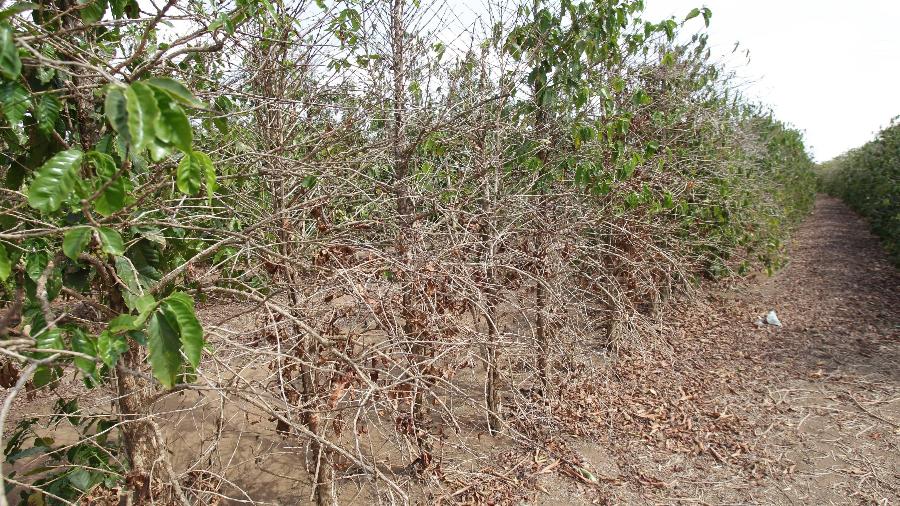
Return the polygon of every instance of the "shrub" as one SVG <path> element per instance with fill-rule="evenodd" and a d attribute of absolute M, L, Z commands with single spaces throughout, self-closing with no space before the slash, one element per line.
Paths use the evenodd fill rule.
<path fill-rule="evenodd" d="M 887 252 L 895 263 L 900 265 L 900 126 L 895 119 L 890 126 L 879 132 L 875 140 L 820 165 L 818 169 L 821 188 L 830 194 L 844 200 L 849 206 L 868 220 L 874 233 L 880 237 Z"/>

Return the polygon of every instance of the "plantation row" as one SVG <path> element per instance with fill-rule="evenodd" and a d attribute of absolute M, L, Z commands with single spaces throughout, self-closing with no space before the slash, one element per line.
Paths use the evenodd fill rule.
<path fill-rule="evenodd" d="M 823 164 L 819 168 L 819 175 L 823 188 L 830 194 L 842 199 L 871 223 L 873 230 L 882 240 L 888 253 L 895 263 L 900 264 L 900 124 L 895 123 L 880 132 L 875 140 Z"/>
<path fill-rule="evenodd" d="M 702 279 L 780 265 L 784 230 L 810 210 L 815 178 L 800 135 L 742 99 L 725 70 L 712 63 L 704 29 L 713 13 L 698 7 L 681 19 L 643 21 L 641 0 L 534 2 L 485 7 L 479 20 L 462 22 L 443 2 L 353 0 L 198 2 L 146 5 L 130 0 L 15 4 L 0 11 L 0 60 L 3 152 L 0 245 L 2 385 L 8 389 L 0 418 L 4 449 L 3 477 L 11 497 L 48 504 L 93 500 L 197 504 L 227 497 L 250 502 L 265 496 L 247 472 L 251 465 L 273 466 L 295 496 L 326 504 L 345 501 L 348 481 L 371 502 L 403 503 L 427 496 L 471 458 L 491 458 L 473 435 L 486 431 L 505 444 L 533 445 L 568 429 L 559 412 L 575 385 L 589 385 L 602 358 L 661 346 L 655 329 L 670 300 L 687 294 Z M 231 429 L 237 425 L 283 443 L 241 461 L 244 440 Z M 48 402 L 45 416 L 25 416 L 24 392 Z M 47 424 L 70 435 L 48 437 Z"/>

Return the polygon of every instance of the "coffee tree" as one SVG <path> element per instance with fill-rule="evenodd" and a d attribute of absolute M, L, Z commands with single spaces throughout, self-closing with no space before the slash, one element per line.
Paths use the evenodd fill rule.
<path fill-rule="evenodd" d="M 20 362 L 5 380 L 13 389 L 2 414 L 5 420 L 14 395 L 25 386 L 35 389 L 58 381 L 71 366 L 77 369 L 88 389 L 115 388 L 118 409 L 92 428 L 103 439 L 113 426 L 119 427 L 135 501 L 149 498 L 151 470 L 166 458 L 155 426 L 143 418 L 146 400 L 157 392 L 191 382 L 205 346 L 204 331 L 195 314 L 193 296 L 178 289 L 185 259 L 195 252 L 186 232 L 146 224 L 167 214 L 158 204 L 174 198 L 215 197 L 216 173 L 211 157 L 195 148 L 191 115 L 209 108 L 171 75 L 171 50 L 156 42 L 156 31 L 173 1 L 146 22 L 136 1 L 86 3 L 16 4 L 1 11 L 2 97 L 5 171 L 0 277 L 9 301 L 0 327 L 5 357 Z M 118 448 L 103 453 L 88 444 L 60 450 L 46 440 L 35 439 L 27 447 L 27 426 L 7 441 L 6 456 L 11 462 L 25 453 L 43 452 L 74 467 L 41 478 L 47 496 L 74 499 L 97 483 L 113 484 L 122 476 L 111 456 Z M 79 301 L 73 309 L 60 298 Z M 181 48 L 185 54 L 200 48 Z M 147 365 L 152 376 L 142 374 Z"/>
<path fill-rule="evenodd" d="M 900 263 L 900 220 L 897 212 L 900 207 L 900 167 L 898 161 L 900 142 L 900 125 L 895 117 L 891 125 L 878 133 L 875 139 L 858 148 L 849 151 L 819 166 L 818 173 L 821 187 L 830 194 L 841 198 L 870 222 L 873 232 L 881 238 L 886 249 L 895 263 Z"/>
<path fill-rule="evenodd" d="M 657 327 L 668 305 L 689 295 L 698 281 L 758 266 L 778 268 L 784 227 L 806 213 L 812 200 L 810 163 L 799 135 L 758 107 L 736 98 L 727 71 L 710 61 L 705 29 L 713 13 L 695 8 L 680 19 L 645 21 L 642 1 L 513 1 L 464 26 L 445 2 L 330 0 L 141 3 L 121 0 L 17 3 L 0 11 L 0 92 L 2 151 L 0 378 L 7 392 L 0 416 L 5 459 L 1 475 L 11 496 L 34 504 L 86 502 L 186 504 L 280 499 L 333 505 L 361 494 L 373 503 L 410 503 L 471 478 L 471 466 L 494 457 L 480 442 L 484 432 L 499 446 L 534 449 L 567 433 L 570 396 L 598 374 L 597 358 L 658 346 Z M 441 500 L 478 500 L 477 486 Z"/>

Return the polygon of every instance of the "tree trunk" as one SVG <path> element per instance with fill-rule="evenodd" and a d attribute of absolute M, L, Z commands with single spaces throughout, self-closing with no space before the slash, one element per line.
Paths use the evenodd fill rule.
<path fill-rule="evenodd" d="M 496 325 L 496 316 L 495 306 L 492 300 L 489 300 L 487 309 L 488 331 L 488 338 L 486 358 L 487 365 L 486 378 L 486 403 L 488 414 L 488 424 L 489 432 L 493 435 L 501 432 L 501 426 L 499 384 L 499 352 L 497 344 L 498 337 L 498 333 Z"/>
<path fill-rule="evenodd" d="M 485 317 L 487 328 L 487 340 L 484 357 L 486 365 L 485 390 L 485 402 L 488 420 L 488 431 L 493 436 L 501 431 L 500 379 L 499 362 L 500 352 L 498 348 L 499 333 L 497 326 L 497 299 L 496 270 L 494 266 L 494 253 L 491 243 L 491 232 L 494 228 L 492 209 L 496 208 L 494 198 L 499 192 L 498 172 L 486 156 L 487 142 L 487 118 L 479 114 L 479 128 L 475 140 L 479 173 L 487 177 L 490 170 L 490 175 L 485 182 L 481 208 L 483 220 L 479 238 L 483 249 L 484 261 L 487 266 L 482 289 L 486 298 Z M 487 72 L 484 65 L 488 59 L 487 48 L 482 51 L 482 63 L 479 79 L 479 90 L 482 95 L 486 94 L 485 85 Z"/>
<path fill-rule="evenodd" d="M 547 271 L 546 264 L 547 236 L 549 232 L 540 220 L 535 240 L 535 249 L 537 257 L 535 299 L 536 312 L 535 333 L 537 358 L 536 362 L 537 372 L 542 385 L 542 390 L 545 395 L 549 384 L 550 347 L 549 342 L 549 331 L 547 327 L 546 316 L 547 305 L 544 281 Z M 540 217 L 548 216 L 547 200 L 544 187 L 547 170 L 546 165 L 549 158 L 547 132 L 547 116 L 542 97 L 545 88 L 535 85 L 534 92 L 536 102 L 535 125 L 541 145 L 537 155 L 541 163 L 539 175 L 539 192 L 537 210 Z"/>
<path fill-rule="evenodd" d="M 300 406 L 310 406 L 301 415 L 302 422 L 311 433 L 325 439 L 324 427 L 321 423 L 317 400 L 321 389 L 318 384 L 318 375 L 313 365 L 318 362 L 319 343 L 303 329 L 295 325 L 294 332 L 296 336 L 303 336 L 301 346 L 303 353 L 300 363 L 300 373 L 301 385 Z M 310 448 L 314 464 L 314 495 L 317 506 L 332 506 L 336 504 L 333 468 L 330 449 L 315 437 L 310 439 Z M 293 314 L 300 304 L 299 288 L 301 281 L 291 268 L 288 277 L 288 291 L 292 306 L 291 310 Z M 292 251 L 289 241 L 283 240 L 282 243 L 286 251 Z M 302 314 L 294 314 L 297 319 L 302 318 Z"/>
<path fill-rule="evenodd" d="M 131 341 L 129 349 L 120 359 L 125 368 L 118 368 L 117 377 L 118 403 L 122 425 L 123 443 L 131 468 L 127 478 L 127 483 L 131 491 L 134 504 L 142 504 L 149 503 L 153 497 L 152 484 L 168 468 L 163 463 L 163 459 L 167 458 L 155 427 L 145 418 L 147 414 L 145 403 L 146 401 L 147 381 L 129 373 L 125 369 L 135 371 L 140 370 L 144 364 L 143 351 L 137 343 Z"/>

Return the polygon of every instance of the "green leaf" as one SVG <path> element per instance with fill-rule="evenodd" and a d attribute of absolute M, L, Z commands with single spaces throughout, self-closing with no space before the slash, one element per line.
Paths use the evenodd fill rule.
<path fill-rule="evenodd" d="M 161 119 L 156 128 L 156 137 L 166 143 L 171 144 L 186 153 L 190 153 L 193 140 L 192 128 L 186 115 L 180 106 L 170 101 L 166 103 L 160 102 Z"/>
<path fill-rule="evenodd" d="M 142 304 L 138 305 L 140 313 L 133 321 L 134 330 L 139 330 L 144 326 L 149 318 L 157 309 L 161 303 L 156 301 L 150 293 L 142 297 Z"/>
<path fill-rule="evenodd" d="M 0 243 L 0 281 L 4 281 L 8 278 L 11 273 L 12 269 L 12 265 L 7 253 L 6 248 Z"/>
<path fill-rule="evenodd" d="M 107 227 L 101 227 L 97 230 L 101 240 L 101 245 L 102 249 L 105 253 L 117 256 L 124 255 L 125 251 L 122 236 L 114 229 Z"/>
<path fill-rule="evenodd" d="M 123 88 L 115 87 L 110 89 L 107 93 L 105 101 L 105 115 L 113 128 L 122 138 L 127 143 L 131 143 L 131 138 L 128 123 L 128 113 L 126 105 L 126 99 Z"/>
<path fill-rule="evenodd" d="M 172 151 L 171 146 L 159 140 L 159 138 L 155 137 L 148 143 L 147 147 L 149 151 L 151 160 L 157 162 L 161 161 L 170 155 Z M 157 121 L 156 127 L 157 131 L 163 123 Z"/>
<path fill-rule="evenodd" d="M 47 274 L 49 274 L 46 287 L 47 289 L 47 295 L 48 301 L 52 302 L 59 294 L 63 286 L 62 271 L 62 264 L 56 264 L 52 270 Z"/>
<path fill-rule="evenodd" d="M 104 331 L 98 336 L 97 345 L 98 356 L 107 366 L 112 367 L 117 361 L 119 356 L 123 353 L 128 350 L 128 345 L 126 340 L 123 336 L 118 336 L 108 331 Z"/>
<path fill-rule="evenodd" d="M 70 149 L 56 154 L 39 169 L 36 177 L 30 185 L 28 191 L 28 201 L 30 206 L 41 211 L 49 213 L 58 210 L 74 188 L 83 156 L 82 152 L 78 149 Z"/>
<path fill-rule="evenodd" d="M 125 289 L 122 293 L 125 302 L 129 309 L 136 310 L 140 312 L 142 307 L 146 307 L 148 296 L 151 304 L 153 301 L 152 295 L 146 293 L 145 287 L 141 281 L 139 274 L 129 259 L 123 256 L 117 256 L 115 260 L 116 268 L 116 272 L 119 278 L 125 285 Z"/>
<path fill-rule="evenodd" d="M 674 40 L 677 27 L 677 23 L 671 19 L 667 19 L 661 23 L 662 26 L 666 34 L 668 41 L 671 42 Z"/>
<path fill-rule="evenodd" d="M 110 5 L 114 19 L 120 19 L 124 16 L 128 0 L 109 0 Z"/>
<path fill-rule="evenodd" d="M 176 184 L 179 190 L 185 194 L 194 195 L 200 190 L 201 167 L 195 163 L 191 154 L 186 154 L 179 163 L 176 174 Z"/>
<path fill-rule="evenodd" d="M 146 240 L 159 245 L 163 250 L 167 244 L 165 236 L 159 228 L 148 226 L 143 226 L 141 227 L 135 227 L 136 231 Z"/>
<path fill-rule="evenodd" d="M 576 466 L 576 468 L 584 478 L 588 481 L 592 483 L 598 483 L 599 481 L 590 471 L 580 466 Z"/>
<path fill-rule="evenodd" d="M 4 185 L 7 189 L 18 190 L 24 181 L 26 173 L 26 169 L 22 159 L 13 159 L 7 169 L 6 177 L 4 183 Z"/>
<path fill-rule="evenodd" d="M 162 77 L 157 77 L 145 80 L 141 82 L 160 90 L 164 92 L 175 100 L 192 107 L 205 107 L 205 104 L 197 99 L 184 85 L 177 81 L 170 78 Z"/>
<path fill-rule="evenodd" d="M 207 26 L 207 30 L 212 33 L 219 29 L 225 25 L 228 16 L 224 13 L 220 13 L 218 17 L 211 23 Z"/>
<path fill-rule="evenodd" d="M 25 264 L 25 272 L 31 280 L 37 282 L 49 262 L 48 251 L 43 249 L 30 252 L 26 255 Z"/>
<path fill-rule="evenodd" d="M 210 188 L 210 182 L 215 186 L 215 171 L 209 156 L 204 153 L 197 151 L 192 151 L 189 155 L 185 155 L 180 162 L 177 169 L 176 181 L 178 189 L 182 192 L 189 195 L 196 195 L 199 191 L 202 177 L 206 176 L 208 190 L 211 194 L 215 187 Z"/>
<path fill-rule="evenodd" d="M 141 17 L 141 11 L 139 6 L 137 0 L 126 0 L 125 10 L 125 14 L 131 19 L 135 19 Z"/>
<path fill-rule="evenodd" d="M 135 309 L 141 314 L 141 318 L 147 319 L 142 315 L 148 311 L 155 310 L 157 306 L 157 303 L 152 294 L 146 293 L 135 299 Z"/>
<path fill-rule="evenodd" d="M 693 8 L 684 19 L 686 21 L 694 18 L 700 15 L 700 9 L 698 8 Z"/>
<path fill-rule="evenodd" d="M 209 198 L 209 203 L 211 204 L 212 197 L 218 187 L 216 180 L 216 173 L 215 168 L 210 158 L 205 153 L 199 153 L 203 166 L 205 175 L 207 194 Z M 313 184 L 315 184 L 315 180 L 313 180 Z M 304 185 L 306 182 L 304 179 Z"/>
<path fill-rule="evenodd" d="M 49 384 L 57 379 L 61 376 L 61 368 L 55 366 L 43 365 L 38 367 L 32 378 L 32 382 L 35 388 L 40 388 Z"/>
<path fill-rule="evenodd" d="M 38 9 L 40 6 L 34 3 L 26 2 L 20 2 L 0 11 L 0 21 L 4 21 L 17 14 L 31 10 Z"/>
<path fill-rule="evenodd" d="M 114 334 L 139 328 L 136 324 L 137 317 L 134 315 L 125 313 L 118 316 L 109 321 L 106 330 Z"/>
<path fill-rule="evenodd" d="M 93 337 L 86 334 L 80 329 L 77 328 L 72 331 L 71 340 L 72 350 L 81 353 L 92 356 L 97 356 L 97 345 Z M 96 363 L 92 360 L 81 357 L 74 357 L 74 364 L 87 376 L 92 377 L 96 371 Z"/>
<path fill-rule="evenodd" d="M 662 65 L 666 66 L 670 66 L 674 65 L 676 61 L 675 57 L 673 53 L 669 51 L 667 51 L 664 55 L 662 59 Z"/>
<path fill-rule="evenodd" d="M 663 202 L 662 204 L 665 209 L 670 209 L 674 208 L 675 204 L 672 194 L 668 191 L 666 191 L 663 198 Z"/>
<path fill-rule="evenodd" d="M 88 156 L 95 168 L 99 179 L 98 189 L 109 181 L 114 177 L 117 177 L 114 181 L 107 186 L 94 203 L 94 209 L 103 216 L 109 216 L 124 207 L 127 199 L 127 193 L 131 187 L 131 182 L 126 178 L 124 173 L 117 176 L 117 170 L 114 159 L 109 155 L 95 151 L 88 152 Z"/>
<path fill-rule="evenodd" d="M 79 254 L 81 254 L 90 242 L 92 231 L 91 227 L 78 227 L 67 232 L 64 237 L 62 247 L 64 254 L 72 260 L 77 260 Z"/>
<path fill-rule="evenodd" d="M 79 10 L 81 17 L 85 24 L 89 24 L 94 23 L 102 19 L 107 9 L 107 0 L 79 0 L 79 5 L 87 5 Z"/>
<path fill-rule="evenodd" d="M 204 342 L 203 335 L 203 330 L 196 316 L 192 298 L 183 292 L 175 292 L 164 299 L 163 306 L 169 320 L 176 323 L 180 336 L 182 348 L 192 368 L 196 368 L 199 363 Z"/>
<path fill-rule="evenodd" d="M 147 146 L 155 138 L 155 127 L 160 115 L 156 100 L 153 91 L 147 86 L 139 82 L 134 82 L 124 92 L 126 103 L 128 130 L 131 138 L 131 142 L 135 149 L 139 150 Z"/>
<path fill-rule="evenodd" d="M 702 8 L 702 13 L 706 27 L 709 27 L 711 16 L 712 18 L 712 12 L 709 8 L 705 7 Z"/>
<path fill-rule="evenodd" d="M 213 124 L 223 135 L 227 134 L 229 129 L 227 115 L 233 108 L 233 104 L 229 98 L 225 95 L 221 95 L 216 98 L 214 110 L 220 114 L 216 115 L 212 119 Z"/>
<path fill-rule="evenodd" d="M 90 472 L 83 468 L 79 467 L 70 472 L 66 477 L 68 481 L 74 488 L 83 492 L 87 492 L 94 484 L 94 478 Z"/>
<path fill-rule="evenodd" d="M 148 284 L 153 284 L 164 276 L 160 270 L 163 266 L 164 260 L 156 244 L 144 239 L 138 241 L 128 249 L 127 255 L 137 270 L 145 279 Z"/>
<path fill-rule="evenodd" d="M 17 82 L 6 82 L 0 89 L 0 105 L 2 105 L 4 115 L 11 126 L 18 127 L 23 120 L 26 112 L 29 108 L 30 104 L 29 100 L 30 96 L 27 90 Z"/>
<path fill-rule="evenodd" d="M 61 102 L 53 95 L 45 94 L 40 96 L 36 106 L 37 123 L 38 127 L 43 133 L 48 134 L 54 130 L 61 108 Z"/>
<path fill-rule="evenodd" d="M 651 97 L 647 93 L 644 89 L 638 89 L 633 96 L 633 103 L 638 106 L 649 105 L 652 101 Z"/>
<path fill-rule="evenodd" d="M 40 333 L 35 338 L 35 348 L 43 350 L 63 350 L 64 346 L 62 338 L 63 334 L 62 330 L 58 327 L 53 327 L 53 328 Z M 35 354 L 35 358 L 45 358 L 51 354 L 44 352 L 40 352 Z"/>
<path fill-rule="evenodd" d="M 10 81 L 16 80 L 19 76 L 21 72 L 22 64 L 18 54 L 18 50 L 15 44 L 13 34 L 13 28 L 5 22 L 0 25 L 0 75 Z"/>
<path fill-rule="evenodd" d="M 182 362 L 180 351 L 181 345 L 178 334 L 164 314 L 158 311 L 151 316 L 148 328 L 149 338 L 148 342 L 149 354 L 148 360 L 150 364 L 153 375 L 164 387 L 169 389 L 173 387 Z"/>

